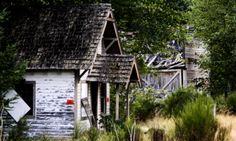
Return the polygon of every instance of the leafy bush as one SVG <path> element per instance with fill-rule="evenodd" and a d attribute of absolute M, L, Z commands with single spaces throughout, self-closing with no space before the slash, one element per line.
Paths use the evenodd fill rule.
<path fill-rule="evenodd" d="M 76 122 L 73 136 L 73 139 L 77 139 L 81 137 L 82 133 L 82 131 L 78 122 L 77 124 Z"/>
<path fill-rule="evenodd" d="M 175 123 L 176 127 L 175 132 L 177 140 L 182 141 L 213 141 L 214 137 L 217 127 L 217 122 L 213 114 L 213 100 L 209 97 L 200 96 L 194 101 L 187 103 L 184 107 L 182 112 L 181 112 L 179 117 L 175 119 Z"/>
<path fill-rule="evenodd" d="M 226 96 L 220 95 L 216 97 L 214 97 L 214 100 L 216 104 L 216 110 L 218 113 L 222 113 L 223 114 L 228 113 L 229 110 L 227 104 L 227 99 L 224 97 Z"/>
<path fill-rule="evenodd" d="M 115 141 L 115 137 L 114 134 L 113 134 L 110 132 L 102 132 L 99 137 L 98 141 Z"/>
<path fill-rule="evenodd" d="M 229 95 L 227 98 L 226 103 L 227 101 L 227 106 L 230 112 L 231 112 L 235 113 L 236 111 L 236 92 L 234 92 L 230 94 Z"/>
<path fill-rule="evenodd" d="M 97 141 L 99 137 L 100 133 L 100 132 L 97 128 L 93 127 L 92 127 L 88 130 L 87 134 L 88 136 L 88 140 L 91 141 Z"/>
<path fill-rule="evenodd" d="M 115 123 L 113 120 L 111 115 L 101 114 L 101 120 L 100 118 L 99 122 L 102 126 L 102 128 L 109 132 L 111 132 L 113 130 L 113 126 Z"/>
<path fill-rule="evenodd" d="M 7 140 L 10 141 L 23 141 L 23 140 L 25 141 L 29 139 L 26 134 L 26 132 L 29 128 L 27 124 L 27 123 L 26 119 L 22 118 L 17 124 L 17 125 L 12 128 L 9 132 L 9 135 Z"/>
<path fill-rule="evenodd" d="M 179 89 L 168 96 L 163 102 L 161 108 L 161 114 L 165 116 L 166 117 L 177 117 L 179 115 L 183 108 L 185 104 L 189 102 L 194 100 L 200 94 L 192 87 L 186 87 L 188 88 L 183 88 Z"/>
<path fill-rule="evenodd" d="M 158 104 L 154 95 L 154 90 L 149 88 L 148 89 L 140 90 L 134 92 L 134 101 L 131 105 L 131 111 L 134 117 L 138 120 L 144 121 L 145 120 L 154 116 L 155 116 L 156 109 L 158 105 Z"/>

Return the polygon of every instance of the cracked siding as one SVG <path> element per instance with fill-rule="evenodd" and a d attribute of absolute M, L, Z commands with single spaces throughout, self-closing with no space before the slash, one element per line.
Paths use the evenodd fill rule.
<path fill-rule="evenodd" d="M 23 77 L 28 81 L 35 81 L 36 85 L 35 86 L 36 93 L 35 91 L 35 117 L 28 119 L 29 129 L 29 136 L 37 136 L 43 134 L 50 135 L 48 136 L 65 137 L 73 135 L 74 125 L 74 105 L 67 105 L 66 103 L 67 99 L 74 99 L 75 91 L 74 72 L 32 72 L 27 74 Z"/>

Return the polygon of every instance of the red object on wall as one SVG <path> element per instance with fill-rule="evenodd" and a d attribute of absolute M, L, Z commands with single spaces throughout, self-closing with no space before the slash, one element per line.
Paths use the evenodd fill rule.
<path fill-rule="evenodd" d="M 109 102 L 110 101 L 109 97 L 106 97 L 106 102 Z"/>
<path fill-rule="evenodd" d="M 68 105 L 73 105 L 74 104 L 74 100 L 70 99 L 68 99 L 66 103 Z"/>

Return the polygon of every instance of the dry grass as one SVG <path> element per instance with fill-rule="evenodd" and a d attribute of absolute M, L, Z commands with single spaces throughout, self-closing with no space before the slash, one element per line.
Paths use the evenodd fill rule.
<path fill-rule="evenodd" d="M 175 127 L 173 119 L 166 119 L 162 117 L 155 117 L 155 118 L 148 120 L 149 121 L 139 123 L 138 125 L 145 134 L 144 135 L 144 140 L 146 141 L 150 140 L 149 137 L 149 136 L 147 133 L 148 130 L 152 128 L 157 128 L 164 129 L 168 137 L 173 138 L 174 136 L 174 129 Z M 236 141 L 236 116 L 232 115 L 217 115 L 217 119 L 220 124 L 221 127 L 224 127 L 230 130 L 230 132 L 229 141 Z"/>
<path fill-rule="evenodd" d="M 143 135 L 143 140 L 146 141 L 150 141 L 150 138 L 148 132 L 149 129 L 154 128 L 164 129 L 166 134 L 166 136 L 171 137 L 169 138 L 174 138 L 174 129 L 175 127 L 173 119 L 166 119 L 162 117 L 153 117 L 155 118 L 145 121 L 147 122 L 142 122 L 138 123 L 138 127 L 140 127 L 140 128 L 144 134 Z M 226 115 L 220 114 L 222 115 L 217 115 L 217 119 L 220 124 L 221 127 L 225 127 L 230 130 L 230 132 L 229 141 L 236 141 L 236 116 L 232 115 Z M 46 141 L 77 141 L 80 139 L 71 140 L 73 139 L 65 139 L 61 140 L 52 139 Z"/>
<path fill-rule="evenodd" d="M 217 115 L 217 119 L 220 124 L 222 127 L 227 127 L 225 128 L 231 129 L 230 134 L 230 141 L 236 141 L 236 116 L 232 115 Z"/>
<path fill-rule="evenodd" d="M 138 123 L 138 125 L 140 128 L 144 133 L 144 140 L 146 141 L 150 140 L 148 132 L 149 129 L 153 128 L 164 129 L 167 136 L 171 138 L 174 136 L 174 127 L 175 129 L 174 121 L 172 119 L 168 119 L 161 117 L 155 117 L 152 119 L 148 120 L 145 122 Z"/>

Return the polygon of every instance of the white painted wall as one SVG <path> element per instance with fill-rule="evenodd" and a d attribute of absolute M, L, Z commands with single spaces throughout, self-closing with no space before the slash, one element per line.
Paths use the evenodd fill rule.
<path fill-rule="evenodd" d="M 28 81 L 35 81 L 36 85 L 35 86 L 35 117 L 28 119 L 30 128 L 29 133 L 30 136 L 35 136 L 39 135 L 44 134 L 51 136 L 64 137 L 73 135 L 74 125 L 74 105 L 67 105 L 66 103 L 69 98 L 74 100 L 75 90 L 75 81 L 74 72 L 62 72 L 57 71 L 53 72 L 30 72 L 32 73 L 27 72 L 24 77 Z"/>
<path fill-rule="evenodd" d="M 86 130 L 86 129 L 90 128 L 90 124 L 88 119 L 84 120 L 82 119 L 87 117 L 87 115 L 85 111 L 84 107 L 82 107 L 81 103 L 81 99 L 84 98 L 88 97 L 89 99 L 89 88 L 88 88 L 89 86 L 87 82 L 86 81 L 88 75 L 88 71 L 85 73 L 83 75 L 81 74 L 86 70 L 80 70 L 80 75 L 82 75 L 77 85 L 77 97 L 78 101 L 77 99 L 78 106 L 76 110 L 77 110 L 77 121 L 79 125 L 82 129 L 82 130 Z"/>

